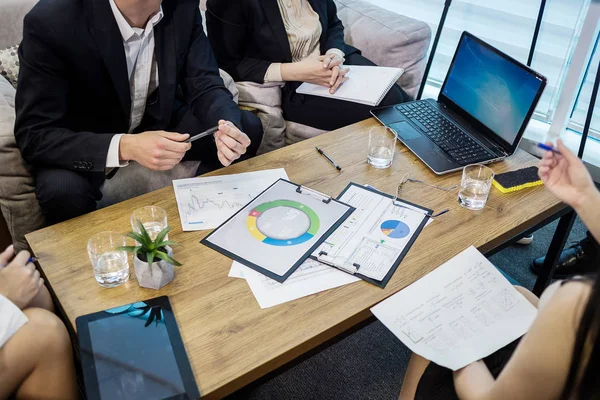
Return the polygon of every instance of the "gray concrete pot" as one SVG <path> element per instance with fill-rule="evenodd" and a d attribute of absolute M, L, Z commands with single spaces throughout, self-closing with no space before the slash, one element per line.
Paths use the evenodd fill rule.
<path fill-rule="evenodd" d="M 162 260 L 155 262 L 150 266 L 146 262 L 139 259 L 136 254 L 133 259 L 134 267 L 139 286 L 152 289 L 159 289 L 163 287 L 174 279 L 174 265 L 171 264 Z M 167 247 L 167 253 L 171 258 L 173 254 L 172 248 Z"/>

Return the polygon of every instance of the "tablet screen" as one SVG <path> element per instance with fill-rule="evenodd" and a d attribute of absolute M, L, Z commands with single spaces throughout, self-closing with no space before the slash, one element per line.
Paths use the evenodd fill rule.
<path fill-rule="evenodd" d="M 91 351 L 87 351 L 82 345 L 82 352 L 92 356 L 86 359 L 94 365 L 88 365 L 88 369 L 93 370 L 95 381 L 89 386 L 86 378 L 86 388 L 96 392 L 99 399 L 158 399 L 187 398 L 186 389 L 168 327 L 169 321 L 175 322 L 170 307 L 163 307 L 151 301 L 140 302 L 94 314 L 86 323 Z"/>

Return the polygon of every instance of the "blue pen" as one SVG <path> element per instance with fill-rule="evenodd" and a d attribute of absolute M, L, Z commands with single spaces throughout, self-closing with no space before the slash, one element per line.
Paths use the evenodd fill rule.
<path fill-rule="evenodd" d="M 547 151 L 551 151 L 555 153 L 560 155 L 561 153 L 556 149 L 552 147 L 542 143 L 538 143 L 537 146 L 542 149 Z"/>
<path fill-rule="evenodd" d="M 34 263 L 38 261 L 38 258 L 34 257 L 31 257 L 28 261 L 28 263 Z M 5 264 L 4 263 L 0 264 L 0 269 L 5 267 L 9 264 Z"/>

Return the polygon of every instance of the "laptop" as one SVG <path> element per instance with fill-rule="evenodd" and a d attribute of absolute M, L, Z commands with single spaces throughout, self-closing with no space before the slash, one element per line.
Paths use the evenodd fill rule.
<path fill-rule="evenodd" d="M 436 174 L 443 174 L 462 169 L 466 165 L 477 163 L 485 164 L 504 159 L 515 152 L 547 82 L 545 77 L 469 33 L 464 31 L 437 100 L 427 99 L 373 110 L 371 114 L 382 123 L 395 131 L 399 139 Z"/>

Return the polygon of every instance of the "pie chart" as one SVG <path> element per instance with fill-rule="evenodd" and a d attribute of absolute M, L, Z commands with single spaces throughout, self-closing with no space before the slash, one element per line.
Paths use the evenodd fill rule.
<path fill-rule="evenodd" d="M 395 239 L 401 239 L 407 237 L 410 233 L 410 229 L 408 225 L 403 222 L 396 220 L 387 220 L 381 224 L 381 230 L 384 234 L 390 238 Z"/>

